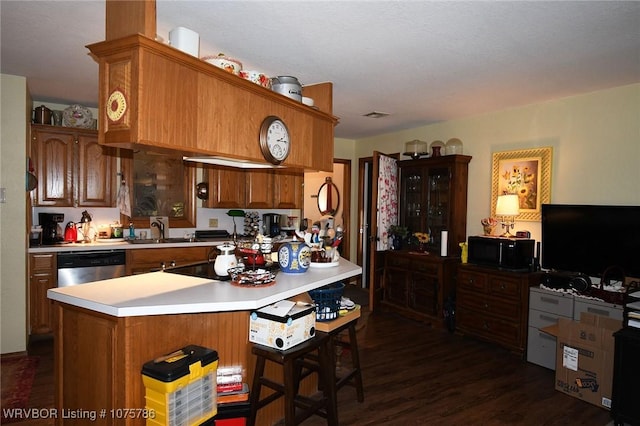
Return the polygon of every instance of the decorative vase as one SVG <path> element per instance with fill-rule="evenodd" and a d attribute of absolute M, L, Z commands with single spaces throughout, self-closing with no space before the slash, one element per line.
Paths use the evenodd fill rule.
<path fill-rule="evenodd" d="M 425 253 L 426 251 L 426 243 L 419 242 L 417 249 L 417 252 L 421 253 Z"/>
<path fill-rule="evenodd" d="M 311 260 L 311 249 L 305 242 L 288 242 L 281 246 L 278 251 L 278 262 L 280 266 L 280 270 L 285 273 L 305 273 L 309 268 Z"/>

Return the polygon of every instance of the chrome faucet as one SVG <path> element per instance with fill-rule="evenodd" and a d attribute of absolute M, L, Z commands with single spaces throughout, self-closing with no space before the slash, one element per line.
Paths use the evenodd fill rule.
<path fill-rule="evenodd" d="M 163 222 L 159 221 L 155 221 L 151 223 L 151 227 L 155 227 L 158 228 L 160 236 L 160 240 L 164 240 L 165 238 L 165 227 Z"/>

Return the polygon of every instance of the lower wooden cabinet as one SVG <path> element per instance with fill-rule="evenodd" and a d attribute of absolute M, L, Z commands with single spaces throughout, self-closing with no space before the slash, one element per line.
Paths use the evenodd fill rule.
<path fill-rule="evenodd" d="M 209 251 L 215 247 L 203 246 L 197 247 L 160 248 L 154 249 L 133 249 L 127 250 L 126 257 L 126 271 L 127 275 L 139 274 L 144 273 L 161 270 L 163 265 L 167 267 L 174 266 L 178 266 L 190 263 L 207 260 Z"/>
<path fill-rule="evenodd" d="M 48 334 L 53 332 L 54 322 L 53 312 L 52 308 L 53 304 L 51 300 L 47 298 L 47 290 L 57 286 L 57 267 L 56 260 L 57 258 L 55 253 L 29 254 L 29 286 L 28 290 L 29 308 L 29 334 L 33 335 L 42 334 Z"/>
<path fill-rule="evenodd" d="M 442 323 L 443 317 L 442 311 L 445 301 L 453 292 L 455 275 L 459 259 L 452 257 L 441 257 L 437 255 L 398 251 L 387 251 L 384 256 L 384 267 L 382 281 L 382 304 L 387 308 L 393 309 L 406 316 L 415 319 Z"/>
<path fill-rule="evenodd" d="M 529 287 L 539 284 L 539 274 L 502 271 L 494 269 L 465 264 L 459 266 L 456 291 L 456 328 L 459 332 L 501 345 L 519 354 L 524 355 L 527 339 L 529 291 Z"/>

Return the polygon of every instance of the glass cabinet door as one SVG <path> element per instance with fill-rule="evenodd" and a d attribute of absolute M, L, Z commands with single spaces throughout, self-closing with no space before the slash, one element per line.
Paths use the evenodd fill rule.
<path fill-rule="evenodd" d="M 434 249 L 440 247 L 441 231 L 449 229 L 450 207 L 450 192 L 451 174 L 449 168 L 432 168 L 427 171 L 427 192 L 425 218 L 426 231 L 431 235 L 429 246 Z"/>
<path fill-rule="evenodd" d="M 417 232 L 421 231 L 423 223 L 422 217 L 424 213 L 424 199 L 423 171 L 420 167 L 415 169 L 402 169 L 402 183 L 400 212 L 401 224 L 409 229 L 410 232 Z"/>

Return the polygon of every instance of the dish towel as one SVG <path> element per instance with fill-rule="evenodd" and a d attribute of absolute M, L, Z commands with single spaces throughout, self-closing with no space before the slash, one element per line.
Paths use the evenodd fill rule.
<path fill-rule="evenodd" d="M 117 196 L 117 204 L 121 214 L 131 217 L 130 195 L 129 188 L 125 181 L 123 181 L 119 188 Z"/>

